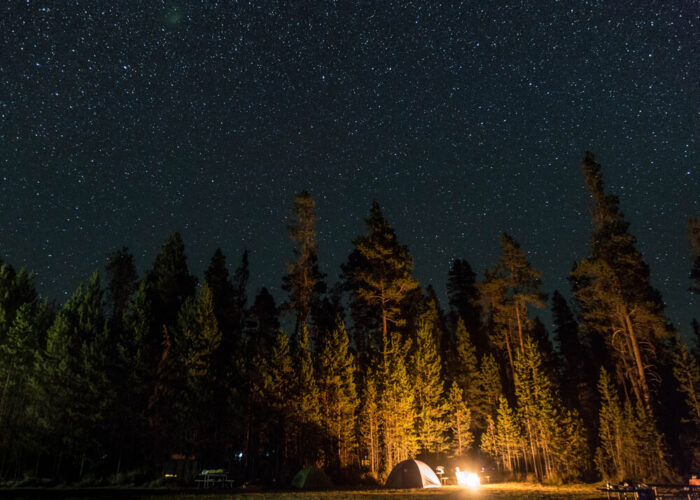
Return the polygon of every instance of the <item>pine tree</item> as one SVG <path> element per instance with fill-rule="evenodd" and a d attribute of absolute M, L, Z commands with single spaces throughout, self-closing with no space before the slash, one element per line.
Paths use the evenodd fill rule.
<path fill-rule="evenodd" d="M 102 305 L 102 293 L 98 274 L 94 273 L 88 283 L 80 286 L 59 312 L 47 333 L 46 348 L 36 361 L 35 397 L 39 397 L 38 423 L 46 438 L 52 444 L 56 458 L 54 473 L 59 473 L 65 465 L 65 471 L 82 476 L 86 466 L 96 463 L 105 444 L 104 422 L 114 403 L 114 393 L 108 378 L 107 364 L 108 350 L 108 332 Z M 68 464 L 61 461 L 68 458 Z"/>
<path fill-rule="evenodd" d="M 460 317 L 457 322 L 455 345 L 456 362 L 453 369 L 454 380 L 458 385 L 464 396 L 465 400 L 470 402 L 472 414 L 471 425 L 473 429 L 477 428 L 483 430 L 486 423 L 486 415 L 488 411 L 494 410 L 497 403 L 498 394 L 495 395 L 494 407 L 489 407 L 489 401 L 483 395 L 483 379 L 478 365 L 476 349 L 471 341 L 471 337 Z"/>
<path fill-rule="evenodd" d="M 479 304 L 479 295 L 476 283 L 476 275 L 467 261 L 462 259 L 454 259 L 451 264 L 448 277 L 447 286 L 450 307 L 455 319 L 453 323 L 457 324 L 457 318 L 461 319 L 467 330 L 472 336 L 472 340 L 477 350 L 477 356 L 483 356 L 489 349 L 488 337 L 481 327 L 481 308 Z"/>
<path fill-rule="evenodd" d="M 379 391 L 378 408 L 380 439 L 383 445 L 381 472 L 384 476 L 388 475 L 393 465 L 414 455 L 418 449 L 418 437 L 415 430 L 417 420 L 415 394 L 411 378 L 406 367 L 410 343 L 402 341 L 399 332 L 392 332 L 389 338 L 385 340 L 385 345 L 382 351 L 385 355 L 381 359 L 378 372 L 379 376 Z"/>
<path fill-rule="evenodd" d="M 492 354 L 488 354 L 481 359 L 479 383 L 481 398 L 479 406 L 480 411 L 485 419 L 484 424 L 479 427 L 485 428 L 489 417 L 495 418 L 500 398 L 503 394 L 501 378 L 497 362 Z"/>
<path fill-rule="evenodd" d="M 624 422 L 624 418 L 618 395 L 605 369 L 601 368 L 600 377 L 598 388 L 601 404 L 600 412 L 599 435 L 600 444 L 596 452 L 595 462 L 597 468 L 605 480 L 615 479 L 624 476 L 626 471 L 622 467 L 622 456 L 623 452 L 621 439 Z"/>
<path fill-rule="evenodd" d="M 605 369 L 601 367 L 601 373 L 598 387 L 601 403 L 599 433 L 600 441 L 595 460 L 596 466 L 605 480 L 619 481 L 628 477 L 643 477 L 650 481 L 673 481 L 673 475 L 669 467 L 662 435 L 656 430 L 656 426 L 648 411 L 639 400 L 635 406 L 628 400 L 621 404 L 618 394 Z"/>
<path fill-rule="evenodd" d="M 444 417 L 447 409 L 443 401 L 443 385 L 441 373 L 441 361 L 438 355 L 433 322 L 428 313 L 420 322 L 416 337 L 416 344 L 411 365 L 414 378 L 413 383 L 417 416 L 416 423 L 416 429 L 420 451 L 432 453 L 444 451 L 447 445 L 445 436 L 446 424 Z"/>
<path fill-rule="evenodd" d="M 321 410 L 319 406 L 320 398 L 319 389 L 317 385 L 308 330 L 306 326 L 302 325 L 298 343 L 295 347 L 296 375 L 292 393 L 294 400 L 293 416 L 295 420 L 293 435 L 296 442 L 293 443 L 298 463 L 303 464 L 315 463 L 318 459 L 317 452 L 320 442 Z"/>
<path fill-rule="evenodd" d="M 528 322 L 527 305 L 531 304 L 537 307 L 544 307 L 545 296 L 539 290 L 541 273 L 533 268 L 527 260 L 525 255 L 520 249 L 520 245 L 510 236 L 504 233 L 501 239 L 502 254 L 496 268 L 496 275 L 503 280 L 507 293 L 507 299 L 504 306 L 508 321 L 513 323 L 517 336 L 515 341 L 519 347 L 520 352 L 523 353 L 525 348 L 524 341 L 524 334 L 528 329 Z"/>
<path fill-rule="evenodd" d="M 280 324 L 278 316 L 278 310 L 273 297 L 267 289 L 263 287 L 256 297 L 252 306 L 247 312 L 246 330 L 245 331 L 247 343 L 247 351 L 250 356 L 259 353 L 264 356 L 271 348 L 280 329 Z"/>
<path fill-rule="evenodd" d="M 315 202 L 309 193 L 304 190 L 295 196 L 294 203 L 288 227 L 289 235 L 294 245 L 294 254 L 295 260 L 287 264 L 288 271 L 283 280 L 283 289 L 289 293 L 287 307 L 295 312 L 295 336 L 306 322 L 313 309 L 318 309 L 321 294 L 325 292 L 324 274 L 319 271 L 318 264 L 318 254 L 316 236 L 316 227 L 317 217 L 315 211 Z"/>
<path fill-rule="evenodd" d="M 402 303 L 418 285 L 411 275 L 413 263 L 406 247 L 398 243 L 394 231 L 384 217 L 377 202 L 373 202 L 369 217 L 366 221 L 367 227 L 367 235 L 356 238 L 354 242 L 354 249 L 348 258 L 347 263 L 342 266 L 345 285 L 351 294 L 351 307 L 355 330 L 355 341 L 358 351 L 365 352 L 368 345 L 381 349 L 388 337 L 390 324 L 396 327 L 404 325 L 406 320 L 401 310 Z"/>
<path fill-rule="evenodd" d="M 295 393 L 296 377 L 289 340 L 284 333 L 279 332 L 275 338 L 268 361 L 266 363 L 264 378 L 265 383 L 264 392 L 264 400 L 272 411 L 271 415 L 263 416 L 269 423 L 270 444 L 274 453 L 276 470 L 280 473 L 288 472 L 285 468 L 297 466 L 291 463 L 294 458 L 295 402 L 294 397 Z"/>
<path fill-rule="evenodd" d="M 154 383 L 148 401 L 146 412 L 148 424 L 153 441 L 153 449 L 151 459 L 156 463 L 160 463 L 165 460 L 169 453 L 181 453 L 186 444 L 180 428 L 188 415 L 183 415 L 183 408 L 181 396 L 185 389 L 185 383 L 183 375 L 178 365 L 178 360 L 168 328 L 164 324 L 162 334 L 162 343 L 161 356 L 157 366 Z"/>
<path fill-rule="evenodd" d="M 689 420 L 695 423 L 700 431 L 700 369 L 694 356 L 692 356 L 686 344 L 680 338 L 676 338 L 675 347 L 673 354 L 674 361 L 673 372 L 675 377 L 678 382 L 678 390 L 685 396 L 685 400 L 688 410 Z"/>
<path fill-rule="evenodd" d="M 375 374 L 370 368 L 365 375 L 363 387 L 360 402 L 360 418 L 358 434 L 361 448 L 361 465 L 368 468 L 371 475 L 376 479 L 380 470 L 381 451 L 380 438 L 380 423 L 381 417 L 380 413 L 378 385 Z"/>
<path fill-rule="evenodd" d="M 114 331 L 120 331 L 122 328 L 123 317 L 127 309 L 130 299 L 135 292 L 138 286 L 138 275 L 135 264 L 133 254 L 130 253 L 127 247 L 123 247 L 111 254 L 106 269 L 110 279 L 107 289 L 108 300 L 111 305 L 111 315 L 110 320 L 111 326 Z"/>
<path fill-rule="evenodd" d="M 448 394 L 448 410 L 447 414 L 452 434 L 452 451 L 457 456 L 463 456 L 469 449 L 473 441 L 473 436 L 469 429 L 471 426 L 471 412 L 465 401 L 462 390 L 456 382 L 453 382 Z"/>
<path fill-rule="evenodd" d="M 524 438 L 521 424 L 517 414 L 509 405 L 505 397 L 501 395 L 499 399 L 496 426 L 496 438 L 495 449 L 502 467 L 507 471 L 512 473 L 517 470 L 518 464 L 524 448 Z"/>
<path fill-rule="evenodd" d="M 17 311 L 22 304 L 35 302 L 37 298 L 37 294 L 33 284 L 33 276 L 22 268 L 18 273 L 11 265 L 3 262 L 0 258 L 0 343 L 4 338 L 4 332 L 11 325 Z"/>
<path fill-rule="evenodd" d="M 618 365 L 617 370 L 632 388 L 636 398 L 651 411 L 652 391 L 649 381 L 655 377 L 654 360 L 660 353 L 662 343 L 669 335 L 659 293 L 651 287 L 649 279 L 649 268 L 636 248 L 635 238 L 628 232 L 629 225 L 619 210 L 619 201 L 616 196 L 605 194 L 601 169 L 591 152 L 587 152 L 581 164 L 588 190 L 592 200 L 591 211 L 593 226 L 591 253 L 589 257 L 577 263 L 572 273 L 575 295 L 581 307 L 587 328 L 599 332 L 605 338 L 613 358 Z"/>
<path fill-rule="evenodd" d="M 241 313 L 236 302 L 236 292 L 230 278 L 225 256 L 219 247 L 217 248 L 205 273 L 205 281 L 212 295 L 214 312 L 222 334 L 223 351 L 231 354 L 240 342 L 241 329 L 240 318 Z"/>
<path fill-rule="evenodd" d="M 342 319 L 338 317 L 335 327 L 329 335 L 325 337 L 320 350 L 319 397 L 322 425 L 327 441 L 325 448 L 330 467 L 336 466 L 342 468 L 349 466 L 353 460 L 353 453 L 356 447 L 355 433 L 356 423 L 356 413 L 359 403 L 354 378 L 355 366 L 354 359 L 349 347 L 349 339 Z"/>
<path fill-rule="evenodd" d="M 33 370 L 35 354 L 42 342 L 40 329 L 44 325 L 34 320 L 38 308 L 34 304 L 24 303 L 17 311 L 3 343 L 0 343 L 0 430 L 0 456 L 4 457 L 0 465 L 0 476 L 9 478 L 7 464 L 21 464 L 22 456 L 26 454 L 35 454 L 38 450 L 37 443 L 41 438 L 35 432 L 36 424 L 32 416 L 33 401 L 30 384 Z"/>

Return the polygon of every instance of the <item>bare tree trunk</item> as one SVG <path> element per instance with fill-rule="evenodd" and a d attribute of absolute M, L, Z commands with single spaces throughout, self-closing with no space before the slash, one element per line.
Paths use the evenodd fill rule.
<path fill-rule="evenodd" d="M 518 330 L 520 346 L 521 354 L 524 354 L 524 345 L 522 329 L 522 321 L 520 315 L 520 310 L 519 303 L 515 302 L 515 306 L 516 318 Z"/>
<path fill-rule="evenodd" d="M 644 365 L 642 360 L 640 351 L 634 328 L 628 313 L 624 313 L 624 318 L 631 344 L 635 362 L 640 385 L 643 398 L 643 402 L 646 408 L 651 412 L 651 399 L 644 369 Z"/>

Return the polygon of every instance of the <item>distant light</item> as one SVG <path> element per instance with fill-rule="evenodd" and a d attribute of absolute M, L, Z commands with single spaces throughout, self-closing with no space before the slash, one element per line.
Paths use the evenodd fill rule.
<path fill-rule="evenodd" d="M 176 478 L 177 476 L 177 474 L 165 474 L 164 477 L 167 478 Z"/>
<path fill-rule="evenodd" d="M 475 473 L 468 473 L 464 471 L 457 471 L 456 473 L 457 481 L 460 486 L 465 486 L 471 489 L 475 489 L 479 487 L 480 483 L 480 477 Z"/>

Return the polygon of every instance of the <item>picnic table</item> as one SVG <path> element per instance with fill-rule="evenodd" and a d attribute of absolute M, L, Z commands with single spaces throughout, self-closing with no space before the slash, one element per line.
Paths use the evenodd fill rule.
<path fill-rule="evenodd" d="M 607 499 L 633 499 L 648 500 L 677 499 L 700 500 L 700 485 L 690 484 L 660 484 L 634 485 L 609 485 L 605 488 L 600 488 L 600 491 L 607 492 Z"/>
<path fill-rule="evenodd" d="M 218 470 L 204 470 L 196 477 L 195 482 L 199 488 L 232 488 L 234 480 L 228 479 L 228 473 Z"/>

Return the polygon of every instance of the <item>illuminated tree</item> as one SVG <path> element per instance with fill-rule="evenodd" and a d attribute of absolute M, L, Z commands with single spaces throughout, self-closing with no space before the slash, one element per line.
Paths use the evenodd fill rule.
<path fill-rule="evenodd" d="M 382 351 L 385 355 L 381 358 L 378 370 L 379 379 L 378 388 L 379 399 L 378 406 L 380 441 L 383 445 L 383 454 L 382 471 L 383 475 L 388 475 L 393 465 L 414 455 L 418 450 L 418 437 L 415 430 L 417 420 L 415 394 L 413 385 L 414 379 L 409 375 L 407 366 L 408 352 L 410 347 L 409 343 L 402 340 L 399 332 L 392 332 L 386 340 Z"/>
<path fill-rule="evenodd" d="M 471 412 L 465 400 L 461 389 L 457 383 L 453 382 L 448 394 L 448 408 L 447 417 L 452 433 L 452 451 L 458 456 L 464 455 L 470 447 L 473 441 L 473 436 L 470 431 L 471 423 Z"/>
<path fill-rule="evenodd" d="M 690 352 L 687 345 L 679 338 L 677 338 L 675 344 L 673 355 L 674 364 L 673 369 L 674 376 L 678 382 L 678 389 L 685 397 L 685 402 L 689 411 L 689 420 L 695 423 L 700 431 L 700 370 L 697 362 L 695 358 Z"/>
<path fill-rule="evenodd" d="M 500 398 L 503 393 L 501 378 L 497 362 L 492 354 L 486 354 L 481 361 L 479 383 L 480 400 L 476 406 L 484 419 L 484 424 L 479 428 L 485 428 L 488 417 L 493 417 L 495 418 Z"/>
<path fill-rule="evenodd" d="M 447 409 L 443 401 L 443 383 L 441 373 L 441 362 L 437 350 L 433 323 L 428 312 L 420 321 L 416 336 L 416 343 L 410 366 L 413 377 L 413 388 L 415 396 L 416 418 L 416 429 L 420 451 L 433 453 L 443 451 L 447 446 L 445 432 L 448 428 L 444 417 Z"/>
<path fill-rule="evenodd" d="M 592 201 L 591 212 L 593 226 L 591 250 L 590 256 L 577 263 L 572 273 L 575 296 L 580 305 L 587 328 L 599 332 L 605 339 L 613 358 L 617 364 L 617 371 L 634 392 L 635 397 L 651 411 L 652 395 L 650 379 L 657 378 L 654 361 L 660 353 L 661 343 L 669 337 L 669 332 L 663 312 L 663 303 L 658 292 L 651 287 L 649 280 L 649 268 L 636 248 L 636 240 L 628 231 L 629 224 L 620 212 L 618 197 L 604 193 L 602 171 L 591 152 L 587 152 L 581 163 L 587 188 Z"/>
<path fill-rule="evenodd" d="M 354 321 L 355 334 L 355 343 L 359 351 L 365 351 L 370 344 L 375 349 L 380 349 L 388 342 L 390 325 L 397 327 L 404 325 L 406 320 L 401 309 L 402 303 L 418 285 L 411 275 L 413 262 L 406 247 L 398 243 L 394 231 L 384 217 L 377 202 L 373 202 L 369 217 L 366 221 L 367 235 L 356 238 L 354 242 L 354 248 L 343 267 L 343 275 L 346 287 L 351 293 L 351 309 Z"/>
<path fill-rule="evenodd" d="M 319 392 L 319 399 L 322 425 L 327 442 L 325 448 L 331 466 L 347 467 L 353 460 L 353 453 L 356 447 L 355 431 L 356 427 L 356 413 L 359 402 L 356 391 L 354 377 L 355 367 L 354 358 L 349 348 L 349 340 L 343 321 L 338 316 L 336 327 L 325 337 L 320 350 L 320 364 L 318 380 Z"/>
<path fill-rule="evenodd" d="M 359 426 L 361 430 L 358 432 L 361 449 L 361 465 L 368 467 L 370 474 L 377 479 L 380 468 L 381 447 L 380 440 L 380 419 L 379 396 L 375 374 L 371 369 L 366 372 L 364 380 L 363 388 L 360 400 L 360 417 Z"/>
<path fill-rule="evenodd" d="M 292 389 L 294 425 L 292 445 L 299 464 L 316 462 L 320 442 L 319 429 L 321 425 L 321 410 L 319 406 L 320 396 L 313 362 L 309 336 L 307 327 L 302 325 L 298 342 L 294 347 L 293 357 L 296 362 L 294 382 Z"/>
<path fill-rule="evenodd" d="M 655 428 L 655 424 L 641 401 L 633 406 L 629 400 L 621 404 L 618 394 L 605 369 L 602 367 L 598 387 L 601 402 L 599 432 L 600 443 L 596 453 L 595 464 L 605 480 L 619 481 L 628 477 L 644 477 L 651 481 L 672 481 L 673 476 L 668 466 L 662 436 Z M 645 453 L 639 453 L 642 448 Z"/>
<path fill-rule="evenodd" d="M 496 268 L 496 276 L 501 279 L 506 289 L 506 301 L 502 306 L 506 315 L 509 331 L 513 325 L 516 330 L 510 334 L 518 333 L 514 340 L 522 354 L 525 349 L 524 333 L 528 330 L 528 318 L 527 305 L 531 304 L 537 307 L 544 307 L 545 296 L 539 290 L 541 273 L 533 268 L 527 260 L 525 255 L 520 249 L 520 245 L 510 236 L 504 233 L 501 239 L 502 254 Z"/>
<path fill-rule="evenodd" d="M 496 424 L 496 433 L 495 446 L 491 445 L 495 449 L 500 462 L 505 470 L 512 473 L 516 471 L 518 466 L 519 460 L 523 453 L 525 442 L 521 423 L 516 412 L 510 406 L 504 396 L 500 396 Z"/>

